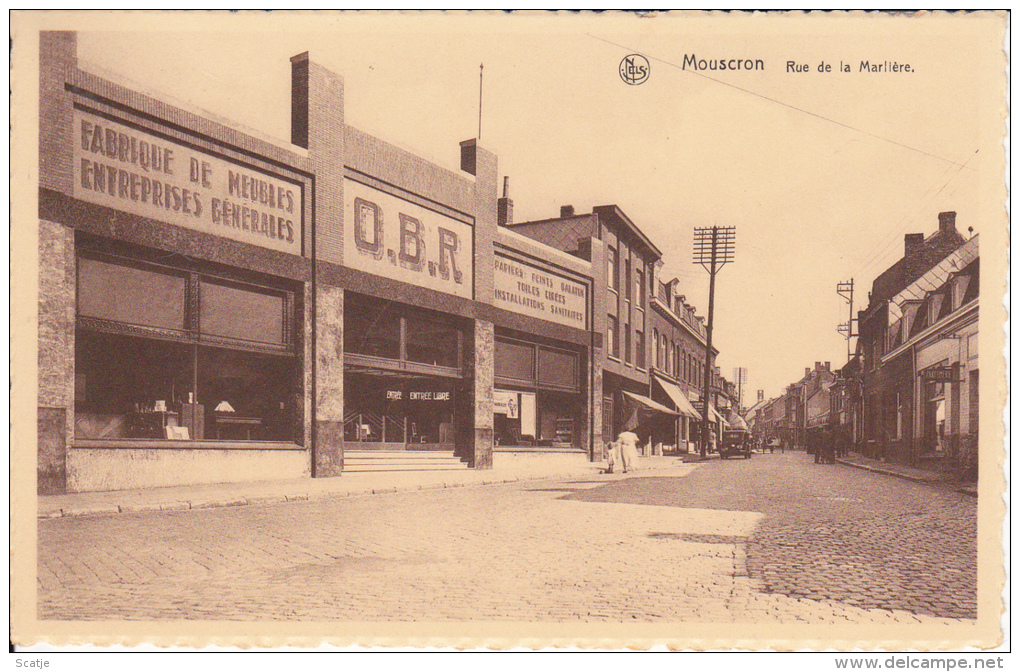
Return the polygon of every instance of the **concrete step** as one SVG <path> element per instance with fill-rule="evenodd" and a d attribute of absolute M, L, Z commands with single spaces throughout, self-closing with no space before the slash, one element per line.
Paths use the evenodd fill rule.
<path fill-rule="evenodd" d="M 344 451 L 344 471 L 351 472 L 425 471 L 466 470 L 468 465 L 450 451 L 397 451 L 379 450 L 377 451 Z"/>

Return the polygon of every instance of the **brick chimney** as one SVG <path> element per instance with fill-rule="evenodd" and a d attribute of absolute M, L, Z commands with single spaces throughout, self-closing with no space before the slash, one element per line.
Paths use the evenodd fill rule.
<path fill-rule="evenodd" d="M 504 176 L 503 192 L 503 196 L 497 200 L 497 226 L 506 226 L 513 223 L 513 202 L 509 197 L 509 176 Z"/>
<path fill-rule="evenodd" d="M 956 222 L 955 224 L 956 215 L 956 211 L 940 212 L 939 215 L 939 229 L 942 234 L 950 234 L 956 231 Z"/>
<path fill-rule="evenodd" d="M 810 375 L 811 371 L 810 367 L 805 367 L 804 372 L 804 376 L 806 377 Z"/>
<path fill-rule="evenodd" d="M 904 256 L 908 258 L 913 257 L 922 249 L 924 238 L 924 233 L 904 234 Z"/>
<path fill-rule="evenodd" d="M 560 207 L 560 217 L 570 217 L 574 216 L 575 212 L 573 205 L 565 205 Z"/>
<path fill-rule="evenodd" d="M 759 402 L 764 401 L 764 390 L 758 390 L 757 393 L 757 399 Z"/>
<path fill-rule="evenodd" d="M 824 361 L 824 367 L 826 371 L 830 371 L 831 369 L 831 363 L 830 361 L 826 361 L 825 363 Z"/>

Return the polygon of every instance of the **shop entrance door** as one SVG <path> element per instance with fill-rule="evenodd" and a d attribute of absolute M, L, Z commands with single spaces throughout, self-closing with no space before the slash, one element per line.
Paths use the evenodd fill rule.
<path fill-rule="evenodd" d="M 433 376 L 408 376 L 358 371 L 345 374 L 345 407 L 344 430 L 345 442 L 353 450 L 453 451 L 455 447 L 455 381 Z"/>

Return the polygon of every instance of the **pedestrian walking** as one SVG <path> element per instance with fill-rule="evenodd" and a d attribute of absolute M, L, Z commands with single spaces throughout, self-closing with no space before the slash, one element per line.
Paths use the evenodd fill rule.
<path fill-rule="evenodd" d="M 637 450 L 638 436 L 634 433 L 629 431 L 625 431 L 620 433 L 617 439 L 623 471 L 625 473 L 632 470 L 636 470 L 636 464 L 638 455 Z"/>

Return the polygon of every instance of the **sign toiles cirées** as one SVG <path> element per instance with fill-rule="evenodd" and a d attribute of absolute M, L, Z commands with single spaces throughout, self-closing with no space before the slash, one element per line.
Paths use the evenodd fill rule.
<path fill-rule="evenodd" d="M 514 312 L 540 318 L 576 328 L 586 328 L 587 287 L 582 283 L 567 279 L 524 262 L 497 255 L 494 262 L 494 296 L 496 305 Z"/>
<path fill-rule="evenodd" d="M 258 245 L 295 253 L 300 253 L 299 226 L 294 224 L 300 213 L 300 199 L 292 184 L 260 174 L 252 174 L 226 161 L 101 118 L 76 112 L 75 171 L 75 196 L 91 202 Z"/>

